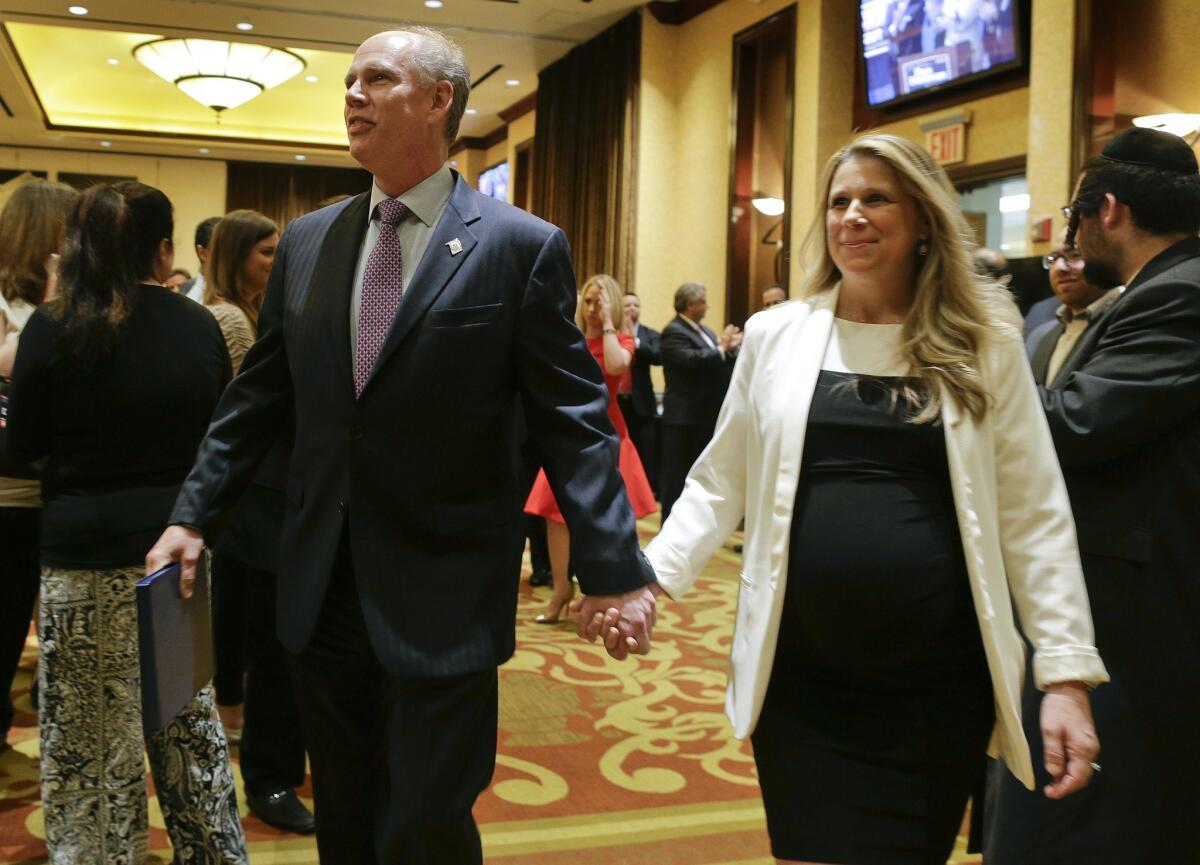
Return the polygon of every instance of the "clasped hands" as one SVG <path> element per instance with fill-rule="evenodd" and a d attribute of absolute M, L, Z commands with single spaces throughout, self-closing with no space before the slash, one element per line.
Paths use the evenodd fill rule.
<path fill-rule="evenodd" d="M 571 602 L 570 610 L 578 616 L 577 635 L 592 642 L 601 638 L 610 656 L 617 660 L 623 660 L 631 654 L 647 654 L 651 646 L 653 628 L 657 620 L 656 600 L 663 592 L 657 583 L 651 583 L 638 589 L 619 595 L 602 595 L 584 596 Z"/>

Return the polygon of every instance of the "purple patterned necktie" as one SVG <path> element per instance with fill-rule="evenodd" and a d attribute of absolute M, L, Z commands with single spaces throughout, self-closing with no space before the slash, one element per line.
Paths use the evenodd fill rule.
<path fill-rule="evenodd" d="M 403 268 L 401 246 L 396 227 L 410 211 L 399 199 L 384 199 L 377 206 L 380 222 L 379 235 L 364 268 L 361 292 L 354 367 L 354 378 L 356 397 L 361 394 L 384 342 L 400 303 L 403 291 Z"/>

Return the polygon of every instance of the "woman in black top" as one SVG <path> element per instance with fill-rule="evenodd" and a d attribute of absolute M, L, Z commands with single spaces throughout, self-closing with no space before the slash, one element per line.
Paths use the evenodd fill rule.
<path fill-rule="evenodd" d="M 209 312 L 162 286 L 173 265 L 171 204 L 160 191 L 134 181 L 85 191 L 71 213 L 61 265 L 60 298 L 35 312 L 24 331 L 15 363 L 8 430 L 10 455 L 25 462 L 46 458 L 43 486 L 41 653 L 39 665 L 42 795 L 50 863 L 142 862 L 148 847 L 148 807 L 143 764 L 135 590 L 147 550 L 161 531 L 221 392 L 231 377 L 229 360 L 219 328 Z M 227 744 L 216 716 L 211 687 L 205 687 L 174 721 L 144 742 L 177 861 L 204 863 L 247 862 Z"/>

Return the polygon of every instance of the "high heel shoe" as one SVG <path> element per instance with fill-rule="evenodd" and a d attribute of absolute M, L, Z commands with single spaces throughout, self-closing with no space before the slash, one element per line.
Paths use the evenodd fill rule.
<path fill-rule="evenodd" d="M 564 612 L 574 596 L 574 590 L 568 597 L 559 603 L 552 599 L 545 612 L 538 614 L 533 620 L 536 624 L 545 625 L 550 625 L 559 623 L 562 619 Z"/>

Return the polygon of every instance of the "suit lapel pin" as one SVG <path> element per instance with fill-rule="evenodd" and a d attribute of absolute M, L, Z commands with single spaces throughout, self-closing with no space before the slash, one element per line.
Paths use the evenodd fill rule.
<path fill-rule="evenodd" d="M 449 241 L 445 244 L 448 248 L 452 256 L 456 255 L 462 252 L 463 248 L 462 242 L 456 237 Z"/>

